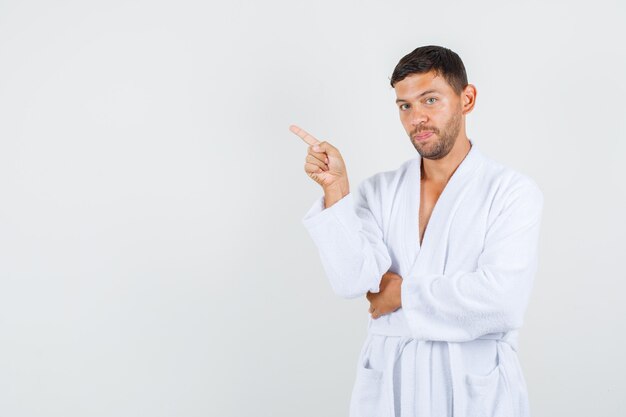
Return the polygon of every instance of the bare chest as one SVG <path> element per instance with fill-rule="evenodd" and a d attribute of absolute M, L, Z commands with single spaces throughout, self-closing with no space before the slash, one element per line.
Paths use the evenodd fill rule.
<path fill-rule="evenodd" d="M 419 236 L 420 246 L 422 245 L 423 237 L 434 207 L 445 186 L 429 183 L 422 180 L 420 190 L 419 224 Z"/>

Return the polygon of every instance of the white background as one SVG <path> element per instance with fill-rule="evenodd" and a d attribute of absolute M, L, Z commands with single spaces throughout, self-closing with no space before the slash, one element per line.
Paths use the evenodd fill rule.
<path fill-rule="evenodd" d="M 624 416 L 626 409 L 624 266 L 626 127 L 626 49 L 623 43 L 626 8 L 621 2 L 529 2 L 309 1 L 235 1 L 219 4 L 203 1 L 0 1 L 0 415 L 4 417 L 45 416 L 346 416 L 358 353 L 365 336 L 369 305 L 365 299 L 343 300 L 333 294 L 313 244 L 300 220 L 322 190 L 303 173 L 307 145 L 287 129 L 293 122 L 337 146 L 344 155 L 352 187 L 378 171 L 394 169 L 416 153 L 400 123 L 389 78 L 398 60 L 418 46 L 436 44 L 458 52 L 477 91 L 476 109 L 467 116 L 467 132 L 485 154 L 534 178 L 545 194 L 539 273 L 520 339 L 520 357 L 527 380 L 533 416 Z"/>

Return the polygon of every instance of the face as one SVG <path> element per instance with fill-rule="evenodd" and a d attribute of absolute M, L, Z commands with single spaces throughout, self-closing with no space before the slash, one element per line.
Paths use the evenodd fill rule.
<path fill-rule="evenodd" d="M 415 148 L 423 158 L 436 160 L 445 157 L 453 147 L 464 123 L 463 110 L 461 99 L 442 76 L 438 76 L 433 71 L 423 74 L 412 74 L 395 84 L 394 88 L 397 96 L 396 103 L 398 107 L 401 121 Z M 430 136 L 424 139 L 420 139 L 415 135 L 421 135 L 427 132 L 433 132 Z"/>

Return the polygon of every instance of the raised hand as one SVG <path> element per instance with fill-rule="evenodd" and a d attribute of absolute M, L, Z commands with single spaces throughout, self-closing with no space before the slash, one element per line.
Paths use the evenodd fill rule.
<path fill-rule="evenodd" d="M 307 155 L 306 155 L 304 168 L 307 175 L 320 185 L 325 191 L 340 189 L 346 194 L 348 189 L 348 179 L 345 164 L 339 150 L 329 143 L 325 141 L 320 141 L 304 130 L 295 125 L 290 125 L 290 131 L 299 136 L 303 141 L 309 145 Z"/>

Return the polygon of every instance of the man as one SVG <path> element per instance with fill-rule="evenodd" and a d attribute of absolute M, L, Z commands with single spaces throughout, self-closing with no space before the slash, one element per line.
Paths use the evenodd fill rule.
<path fill-rule="evenodd" d="M 399 61 L 391 77 L 401 121 L 419 155 L 402 163 L 396 170 L 378 173 L 364 180 L 355 192 L 350 192 L 346 168 L 338 149 L 327 142 L 321 142 L 293 124 L 290 129 L 309 144 L 304 170 L 325 191 L 302 219 L 317 248 L 334 292 L 345 298 L 366 296 L 370 303 L 368 334 L 359 359 L 350 408 L 350 417 L 529 416 L 528 393 L 517 354 L 517 338 L 528 303 L 538 263 L 538 243 L 544 195 L 532 179 L 489 158 L 479 150 L 476 142 L 466 136 L 465 117 L 475 106 L 476 87 L 468 83 L 464 65 L 457 54 L 446 48 L 431 45 L 417 48 Z"/>

